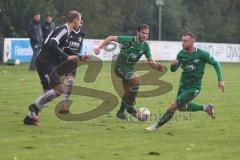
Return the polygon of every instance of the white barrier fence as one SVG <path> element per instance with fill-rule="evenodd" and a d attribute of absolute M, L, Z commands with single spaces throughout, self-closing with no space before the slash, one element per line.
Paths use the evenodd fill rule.
<path fill-rule="evenodd" d="M 196 46 L 207 51 L 220 62 L 227 62 L 240 63 L 240 44 L 233 44 L 211 43 L 202 43 L 198 42 L 200 43 L 196 43 Z M 5 63 L 9 58 L 19 59 L 22 62 L 29 62 L 31 58 L 32 52 L 30 44 L 29 39 L 25 38 L 6 38 L 4 41 L 4 54 L 3 59 Z M 181 42 L 161 41 L 148 41 L 150 47 L 152 52 L 152 56 L 154 60 L 159 60 L 168 61 L 176 58 L 177 53 L 182 49 Z M 98 57 L 105 61 L 112 60 L 112 56 L 118 54 L 120 49 L 118 43 L 111 43 L 103 49 Z M 82 54 L 93 54 L 93 49 L 97 47 L 103 40 L 85 39 L 81 53 Z"/>

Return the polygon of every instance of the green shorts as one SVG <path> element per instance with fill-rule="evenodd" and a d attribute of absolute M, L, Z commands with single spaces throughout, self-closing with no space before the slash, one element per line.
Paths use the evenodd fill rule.
<path fill-rule="evenodd" d="M 178 105 L 178 107 L 182 107 L 190 102 L 196 97 L 197 97 L 200 92 L 200 90 L 196 89 L 184 89 L 180 87 L 178 91 L 176 102 Z"/>
<path fill-rule="evenodd" d="M 123 78 L 127 80 L 129 80 L 129 78 L 133 76 L 135 74 L 133 69 L 128 67 L 122 66 L 115 66 L 114 69 L 115 73 L 118 77 Z"/>

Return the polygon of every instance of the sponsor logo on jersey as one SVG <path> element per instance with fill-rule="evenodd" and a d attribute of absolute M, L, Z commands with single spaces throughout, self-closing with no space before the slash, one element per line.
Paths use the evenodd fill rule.
<path fill-rule="evenodd" d="M 198 59 L 194 59 L 194 63 L 199 63 L 201 61 Z"/>
<path fill-rule="evenodd" d="M 72 41 L 70 41 L 70 46 L 73 47 L 79 47 L 80 45 L 80 43 Z"/>
<path fill-rule="evenodd" d="M 189 65 L 185 65 L 187 66 L 185 68 L 189 71 L 195 70 L 195 68 L 193 64 Z"/>

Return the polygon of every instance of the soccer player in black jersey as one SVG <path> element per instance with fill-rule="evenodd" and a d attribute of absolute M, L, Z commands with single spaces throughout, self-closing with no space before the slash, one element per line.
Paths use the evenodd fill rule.
<path fill-rule="evenodd" d="M 69 11 L 67 15 L 67 22 L 63 25 L 55 28 L 49 35 L 46 39 L 37 58 L 36 63 L 36 67 L 44 90 L 48 90 L 42 95 L 32 104 L 29 107 L 29 111 L 28 115 L 24 118 L 24 124 L 33 125 L 39 125 L 38 113 L 44 108 L 44 105 L 60 95 L 65 92 L 65 87 L 59 75 L 56 70 L 56 66 L 66 61 L 70 61 L 77 62 L 80 56 L 74 55 L 69 55 L 64 52 L 64 48 L 67 48 L 69 45 L 69 35 L 71 31 L 76 30 L 80 27 L 81 18 L 81 14 L 76 11 Z M 48 85 L 50 85 L 52 89 L 47 88 Z M 47 78 L 48 82 L 45 82 Z"/>
<path fill-rule="evenodd" d="M 76 30 L 74 30 L 70 33 L 69 40 L 69 47 L 65 48 L 64 51 L 69 55 L 77 55 L 81 58 L 78 60 L 82 61 L 86 61 L 88 59 L 88 55 L 80 56 L 79 55 L 83 44 L 83 40 L 85 36 L 85 33 L 81 28 L 83 24 L 83 20 L 82 19 L 80 27 Z M 78 65 L 76 62 L 72 61 L 66 61 L 63 65 L 58 68 L 58 73 L 64 77 L 66 85 L 65 93 L 64 94 L 64 99 L 66 105 L 70 96 L 74 80 L 75 80 L 76 72 Z M 58 112 L 61 114 L 65 114 L 69 112 L 68 107 L 65 105 L 62 105 Z"/>

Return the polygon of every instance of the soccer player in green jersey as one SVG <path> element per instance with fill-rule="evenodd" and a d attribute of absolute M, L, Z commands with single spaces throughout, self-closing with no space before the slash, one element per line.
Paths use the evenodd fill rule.
<path fill-rule="evenodd" d="M 179 88 L 176 100 L 172 103 L 168 109 L 163 115 L 158 122 L 146 128 L 146 130 L 152 131 L 157 129 L 163 125 L 170 120 L 173 116 L 176 110 L 193 112 L 196 111 L 204 111 L 210 116 L 214 119 L 215 117 L 214 109 L 212 104 L 202 105 L 197 104 L 190 102 L 200 93 L 201 87 L 201 83 L 204 72 L 206 62 L 207 63 L 213 66 L 216 71 L 218 79 L 218 85 L 221 90 L 224 91 L 224 82 L 222 78 L 221 67 L 219 63 L 207 52 L 195 47 L 194 45 L 195 41 L 195 35 L 190 32 L 185 32 L 182 37 L 182 44 L 183 48 L 178 54 L 176 60 L 171 61 L 171 71 L 174 72 L 181 66 L 183 70 L 180 81 Z"/>
<path fill-rule="evenodd" d="M 121 49 L 117 59 L 116 62 L 114 69 L 115 73 L 118 77 L 122 79 L 122 83 L 124 88 L 124 94 L 122 97 L 121 105 L 120 108 L 117 113 L 117 117 L 121 119 L 127 119 L 126 115 L 124 114 L 125 110 L 126 109 L 128 113 L 137 118 L 139 118 L 137 112 L 133 106 L 134 106 L 135 100 L 139 87 L 140 83 L 140 79 L 136 73 L 134 73 L 134 66 L 142 56 L 143 54 L 147 58 L 148 64 L 153 68 L 160 71 L 163 71 L 163 66 L 159 64 L 158 64 L 151 58 L 151 54 L 149 46 L 147 42 L 146 41 L 148 37 L 150 29 L 149 25 L 143 24 L 137 28 L 137 35 L 135 36 L 110 36 L 103 41 L 98 48 L 95 49 L 95 53 L 98 55 L 99 54 L 101 49 L 111 41 L 115 41 L 121 44 Z"/>

